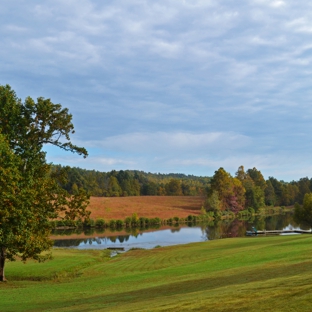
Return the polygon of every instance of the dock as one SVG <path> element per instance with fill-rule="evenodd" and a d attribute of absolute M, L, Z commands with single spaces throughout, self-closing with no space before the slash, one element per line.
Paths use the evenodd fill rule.
<path fill-rule="evenodd" d="M 107 247 L 107 249 L 112 250 L 120 251 L 124 251 L 126 249 L 123 247 Z"/>
<path fill-rule="evenodd" d="M 254 231 L 246 231 L 246 235 L 248 236 L 255 235 L 263 235 L 286 234 L 312 234 L 312 231 L 310 230 L 299 230 L 293 229 L 295 230 L 257 230 L 256 232 Z"/>

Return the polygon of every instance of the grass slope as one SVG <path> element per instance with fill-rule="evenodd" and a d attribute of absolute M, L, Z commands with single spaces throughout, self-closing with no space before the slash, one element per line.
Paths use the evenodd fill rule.
<path fill-rule="evenodd" d="M 7 267 L 7 276 L 10 282 L 0 284 L 1 311 L 148 311 L 301 311 L 311 311 L 312 288 L 311 284 L 312 276 L 312 235 L 299 235 L 259 238 L 244 238 L 228 239 L 149 250 L 134 250 L 110 259 L 105 251 L 54 250 L 54 260 L 43 264 L 29 262 L 25 265 L 19 262 L 9 263 Z"/>

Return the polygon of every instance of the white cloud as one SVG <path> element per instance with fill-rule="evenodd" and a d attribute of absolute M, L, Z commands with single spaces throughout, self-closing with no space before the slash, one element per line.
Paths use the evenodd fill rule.
<path fill-rule="evenodd" d="M 25 27 L 22 27 L 17 25 L 9 24 L 4 27 L 6 31 L 11 32 L 20 33 L 24 33 L 28 31 L 29 30 Z"/>
<path fill-rule="evenodd" d="M 286 5 L 286 4 L 285 2 L 280 0 L 275 0 L 277 1 L 271 1 L 271 4 L 269 4 L 273 7 L 278 8 Z"/>
<path fill-rule="evenodd" d="M 308 33 L 308 34 L 312 32 L 312 21 L 305 17 L 301 17 L 292 21 L 287 24 L 288 28 L 296 32 L 303 33 Z"/>
<path fill-rule="evenodd" d="M 284 6 L 286 5 L 285 1 L 279 0 L 254 0 L 254 3 L 259 4 L 265 5 L 271 7 L 275 8 L 279 8 Z"/>
<path fill-rule="evenodd" d="M 128 161 L 123 159 L 110 158 L 98 157 L 91 157 L 91 161 L 100 165 L 108 166 L 123 165 L 131 166 L 134 164 L 136 164 L 132 161 Z"/>
<path fill-rule="evenodd" d="M 152 43 L 151 50 L 152 51 L 155 53 L 159 54 L 163 57 L 175 57 L 181 50 L 181 45 L 180 47 L 179 43 L 171 42 L 166 42 L 162 40 L 157 40 Z"/>
<path fill-rule="evenodd" d="M 311 64 L 311 5 L 307 2 L 272 0 L 236 1 L 190 0 L 155 1 L 139 0 L 104 1 L 90 0 L 48 0 L 32 3 L 16 0 L 0 3 L 0 31 L 2 42 L 0 53 L 0 83 L 10 83 L 21 98 L 29 95 L 49 97 L 69 108 L 73 115 L 82 145 L 99 146 L 102 155 L 89 157 L 90 166 L 141 166 L 148 170 L 150 162 L 156 168 L 175 168 L 180 171 L 222 166 L 230 168 L 248 164 L 278 171 L 278 166 L 287 173 L 290 163 L 304 163 L 303 157 L 308 157 L 312 143 L 309 138 L 294 138 L 296 133 L 309 133 L 312 115 Z M 286 155 L 283 164 L 275 159 L 281 159 L 282 151 Z"/>
<path fill-rule="evenodd" d="M 89 141 L 87 145 L 91 147 L 100 147 L 105 149 L 121 151 L 131 153 L 139 153 L 149 155 L 151 154 L 156 155 L 167 155 L 180 153 L 191 154 L 197 154 L 204 151 L 209 152 L 214 150 L 212 149 L 222 149 L 222 151 L 236 150 L 244 147 L 250 143 L 250 139 L 246 136 L 234 133 L 223 133 L 219 132 L 205 133 L 192 133 L 178 132 L 172 133 L 156 132 L 154 133 L 131 133 L 109 137 L 101 141 Z"/>

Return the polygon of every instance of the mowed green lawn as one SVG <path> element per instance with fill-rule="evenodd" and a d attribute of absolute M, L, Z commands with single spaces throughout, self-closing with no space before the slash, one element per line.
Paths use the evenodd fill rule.
<path fill-rule="evenodd" d="M 210 311 L 312 311 L 312 235 L 287 236 L 228 239 L 149 250 L 135 250 L 110 258 L 106 251 L 84 251 L 61 249 L 53 251 L 54 260 L 41 264 L 30 261 L 26 265 L 20 262 L 8 263 L 6 272 L 9 282 L 0 284 L 0 311 Z"/>

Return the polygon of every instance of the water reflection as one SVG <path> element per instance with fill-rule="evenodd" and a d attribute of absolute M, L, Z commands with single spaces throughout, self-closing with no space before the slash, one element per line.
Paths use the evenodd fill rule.
<path fill-rule="evenodd" d="M 125 248 L 125 250 L 133 248 L 144 248 L 149 249 L 158 246 L 166 246 L 190 243 L 193 242 L 199 242 L 207 240 L 207 237 L 204 226 L 203 228 L 197 226 L 195 227 L 183 227 L 171 229 L 162 229 L 145 232 L 133 232 L 132 234 L 122 235 L 112 235 L 112 232 L 107 231 L 106 235 L 104 234 L 95 237 L 78 239 L 67 239 L 63 236 L 66 239 L 56 239 L 54 245 L 56 247 L 68 247 L 85 249 L 92 248 Z"/>
<path fill-rule="evenodd" d="M 265 217 L 263 216 L 255 216 L 246 220 L 240 220 L 238 219 L 226 221 L 218 221 L 213 224 L 206 227 L 207 237 L 209 240 L 218 239 L 229 237 L 241 237 L 245 236 L 246 231 L 250 231 L 254 227 L 258 230 L 285 230 L 291 228 L 295 229 L 295 228 L 299 229 L 299 225 L 294 222 L 293 218 L 291 213 L 286 213 L 282 215 L 274 215 Z M 306 230 L 310 229 L 310 227 L 306 227 L 300 226 L 300 228 Z"/>
<path fill-rule="evenodd" d="M 95 248 L 122 247 L 126 249 L 135 248 L 153 248 L 156 246 L 165 246 L 219 239 L 230 237 L 241 237 L 245 236 L 246 231 L 250 231 L 253 226 L 260 230 L 280 230 L 300 227 L 292 220 L 292 214 L 288 213 L 283 215 L 276 215 L 265 217 L 261 217 L 257 216 L 246 220 L 221 220 L 200 225 L 192 224 L 185 225 L 168 229 L 160 228 L 147 231 L 147 228 L 123 229 L 123 233 L 118 233 L 118 229 L 113 231 L 105 229 L 100 230 L 96 229 L 90 229 L 74 233 L 75 235 L 94 236 L 89 238 L 73 239 L 68 239 L 73 232 L 69 231 L 57 232 L 59 239 L 55 240 L 54 246 L 58 247 L 91 248 Z M 304 228 L 301 226 L 302 229 L 310 229 Z"/>

